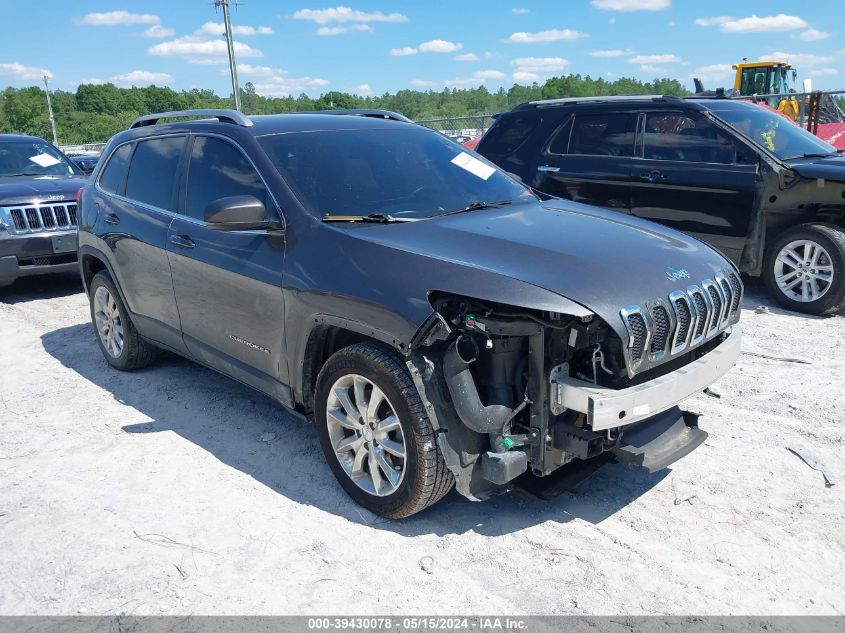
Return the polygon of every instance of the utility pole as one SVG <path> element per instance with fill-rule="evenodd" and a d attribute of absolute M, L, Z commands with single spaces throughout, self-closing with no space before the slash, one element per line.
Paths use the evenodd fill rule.
<path fill-rule="evenodd" d="M 48 110 L 49 118 L 51 125 L 52 130 L 53 144 L 56 146 L 58 146 L 57 134 L 55 120 L 51 103 L 51 99 L 49 89 L 48 76 L 45 72 L 43 79 L 45 86 Z"/>
<path fill-rule="evenodd" d="M 235 58 L 229 9 L 229 0 L 214 0 L 215 8 L 222 7 L 227 45 L 232 87 L 235 106 L 235 109 L 240 112 L 241 106 Z"/>

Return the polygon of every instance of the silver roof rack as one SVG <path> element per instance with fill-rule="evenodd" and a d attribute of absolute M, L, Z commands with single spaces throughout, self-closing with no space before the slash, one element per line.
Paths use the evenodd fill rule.
<path fill-rule="evenodd" d="M 650 101 L 668 99 L 672 99 L 675 97 L 660 95 L 615 95 L 613 96 L 575 97 L 571 97 L 555 99 L 531 101 L 527 105 L 541 106 L 588 102 L 602 102 L 625 101 Z"/>
<path fill-rule="evenodd" d="M 157 124 L 160 121 L 166 119 L 196 117 L 207 117 L 223 122 L 230 123 L 245 127 L 252 127 L 253 123 L 250 119 L 240 112 L 229 109 L 193 109 L 191 110 L 174 111 L 168 112 L 151 114 L 139 117 L 133 121 L 129 129 L 133 129 Z"/>

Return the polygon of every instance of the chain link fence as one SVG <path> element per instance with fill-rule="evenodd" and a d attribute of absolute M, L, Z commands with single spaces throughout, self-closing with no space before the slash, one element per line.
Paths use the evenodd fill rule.
<path fill-rule="evenodd" d="M 483 114 L 474 116 L 450 117 L 418 120 L 414 122 L 439 132 L 452 139 L 460 143 L 476 138 L 480 138 L 493 123 L 495 114 Z"/>

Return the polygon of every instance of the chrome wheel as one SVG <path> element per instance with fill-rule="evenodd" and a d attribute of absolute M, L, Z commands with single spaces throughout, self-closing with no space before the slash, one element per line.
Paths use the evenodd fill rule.
<path fill-rule="evenodd" d="M 102 344 L 110 356 L 117 358 L 121 355 L 124 347 L 124 329 L 114 297 L 104 286 L 99 286 L 96 290 L 94 296 L 94 316 L 99 337 Z"/>
<path fill-rule="evenodd" d="M 406 459 L 406 446 L 400 423 L 394 408 L 380 388 L 370 380 L 355 374 L 348 374 L 337 380 L 332 387 L 326 405 L 326 418 L 329 437 L 336 457 L 349 478 L 362 490 L 376 496 L 386 496 L 395 492 L 404 478 Z"/>
<path fill-rule="evenodd" d="M 798 302 L 813 302 L 823 297 L 832 285 L 834 276 L 833 263 L 829 254 L 820 244 L 811 240 L 802 239 L 790 242 L 781 249 L 774 261 L 774 278 L 780 291 L 788 298 Z"/>

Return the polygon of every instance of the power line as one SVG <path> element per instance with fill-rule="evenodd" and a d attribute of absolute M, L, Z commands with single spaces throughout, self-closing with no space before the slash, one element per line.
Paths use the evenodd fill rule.
<path fill-rule="evenodd" d="M 43 82 L 44 80 L 46 94 L 49 118 L 52 130 L 53 144 L 58 146 L 57 134 L 55 120 L 52 107 L 48 79 L 48 75 L 45 73 L 43 76 Z"/>
<path fill-rule="evenodd" d="M 215 8 L 222 7 L 227 45 L 231 79 L 235 108 L 238 111 L 242 111 L 238 83 L 236 66 L 229 9 L 229 0 L 214 0 L 214 4 Z"/>

